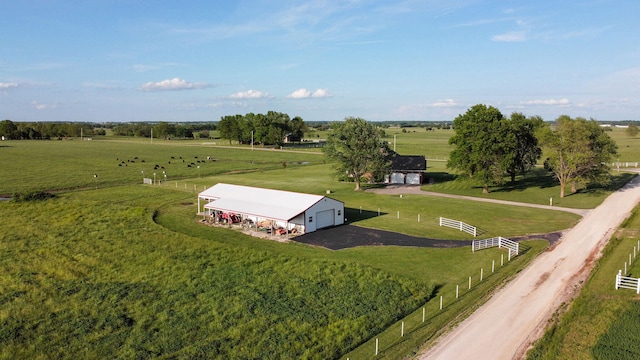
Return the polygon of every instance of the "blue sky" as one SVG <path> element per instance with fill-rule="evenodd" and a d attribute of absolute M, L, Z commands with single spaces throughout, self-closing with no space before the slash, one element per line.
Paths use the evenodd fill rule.
<path fill-rule="evenodd" d="M 32 0 L 24 1 L 0 0 L 0 119 L 26 121 L 216 121 L 226 115 L 279 111 L 311 121 L 336 121 L 352 115 L 371 120 L 451 120 L 478 102 L 495 106 L 507 115 L 515 111 L 552 120 L 563 114 L 606 120 L 640 119 L 640 4 L 637 0 L 507 1 L 456 0 L 230 1 L 189 1 L 105 0 L 83 1 Z"/>

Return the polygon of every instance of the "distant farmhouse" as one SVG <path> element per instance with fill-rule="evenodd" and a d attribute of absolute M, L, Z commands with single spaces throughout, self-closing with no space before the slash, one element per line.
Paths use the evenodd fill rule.
<path fill-rule="evenodd" d="M 390 157 L 391 165 L 391 171 L 389 175 L 385 176 L 385 183 L 390 184 L 400 184 L 419 185 L 423 183 L 427 166 L 426 160 L 424 156 L 402 155 L 395 153 Z"/>

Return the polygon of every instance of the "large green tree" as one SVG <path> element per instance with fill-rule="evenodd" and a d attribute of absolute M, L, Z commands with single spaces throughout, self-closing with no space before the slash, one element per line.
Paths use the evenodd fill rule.
<path fill-rule="evenodd" d="M 355 181 L 355 190 L 361 190 L 361 178 L 368 173 L 377 174 L 387 171 L 390 165 L 388 158 L 391 152 L 387 142 L 383 141 L 384 131 L 373 124 L 361 118 L 348 117 L 342 122 L 333 123 L 325 145 L 322 150 L 330 160 L 337 162 L 337 174 L 342 175 L 346 174 Z"/>
<path fill-rule="evenodd" d="M 454 127 L 455 133 L 448 142 L 456 148 L 451 152 L 447 167 L 465 172 L 470 178 L 479 182 L 483 187 L 483 193 L 488 193 L 488 185 L 504 183 L 504 174 L 514 162 L 517 143 L 515 134 L 510 123 L 506 120 L 497 108 L 480 104 L 472 106 L 465 114 L 460 115 L 454 119 Z"/>
<path fill-rule="evenodd" d="M 510 124 L 515 136 L 516 143 L 512 160 L 512 163 L 508 165 L 507 170 L 512 182 L 514 182 L 516 175 L 522 175 L 526 173 L 536 166 L 537 162 L 541 158 L 542 151 L 536 134 L 541 127 L 545 124 L 543 120 L 540 116 L 526 117 L 521 113 L 513 112 L 509 120 Z"/>
<path fill-rule="evenodd" d="M 564 114 L 558 118 L 554 127 L 546 126 L 541 129 L 539 136 L 544 148 L 546 157 L 545 167 L 551 170 L 560 183 L 560 197 L 565 197 L 565 186 L 570 183 L 572 194 L 589 183 L 606 184 L 610 179 L 610 169 L 607 164 L 613 160 L 617 153 L 617 145 L 598 124 L 595 120 L 587 120 L 580 117 L 574 119 Z"/>

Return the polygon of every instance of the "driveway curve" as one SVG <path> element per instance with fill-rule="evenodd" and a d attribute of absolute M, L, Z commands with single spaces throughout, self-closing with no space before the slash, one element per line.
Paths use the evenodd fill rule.
<path fill-rule="evenodd" d="M 640 201 L 640 177 L 635 177 L 632 181 L 611 195 L 600 205 L 591 211 L 573 228 L 565 232 L 557 245 L 539 256 L 513 280 L 506 285 L 468 318 L 446 334 L 439 338 L 434 346 L 419 356 L 420 359 L 518 359 L 523 357 L 530 344 L 538 338 L 550 317 L 560 304 L 570 299 L 581 281 L 587 277 L 595 260 L 600 256 L 601 251 L 613 232 L 630 213 Z"/>

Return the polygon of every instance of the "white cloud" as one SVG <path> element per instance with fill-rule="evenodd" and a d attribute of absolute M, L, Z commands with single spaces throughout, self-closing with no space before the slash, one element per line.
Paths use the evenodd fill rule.
<path fill-rule="evenodd" d="M 20 86 L 16 83 L 10 82 L 0 82 L 0 89 L 7 89 L 14 88 Z"/>
<path fill-rule="evenodd" d="M 269 93 L 263 92 L 256 90 L 247 90 L 249 91 L 242 92 L 238 92 L 231 95 L 230 94 L 230 98 L 235 99 L 257 99 L 269 97 Z"/>
<path fill-rule="evenodd" d="M 524 101 L 520 102 L 520 104 L 525 105 L 531 105 L 552 106 L 562 106 L 569 105 L 570 101 L 565 98 L 561 98 L 563 99 L 548 99 L 534 100 Z"/>
<path fill-rule="evenodd" d="M 315 98 L 325 98 L 331 96 L 330 92 L 326 89 L 321 89 L 323 88 L 318 89 L 313 92 L 310 91 L 305 88 L 301 88 L 294 91 L 286 97 L 294 99 Z"/>
<path fill-rule="evenodd" d="M 58 107 L 58 103 L 46 104 L 39 103 L 34 100 L 31 103 L 36 110 L 57 109 L 56 108 Z"/>
<path fill-rule="evenodd" d="M 182 90 L 203 89 L 209 87 L 209 84 L 205 83 L 196 83 L 188 82 L 182 79 L 178 78 L 172 78 L 174 79 L 169 79 L 158 82 L 148 82 L 143 84 L 140 89 L 144 91 L 165 91 Z"/>
<path fill-rule="evenodd" d="M 507 32 L 503 34 L 495 35 L 492 38 L 493 41 L 498 42 L 522 42 L 526 40 L 526 33 L 523 31 L 510 31 L 512 32 Z"/>
<path fill-rule="evenodd" d="M 444 100 L 439 100 L 433 103 L 428 105 L 430 107 L 453 107 L 460 106 L 461 104 L 452 99 L 446 99 Z"/>

